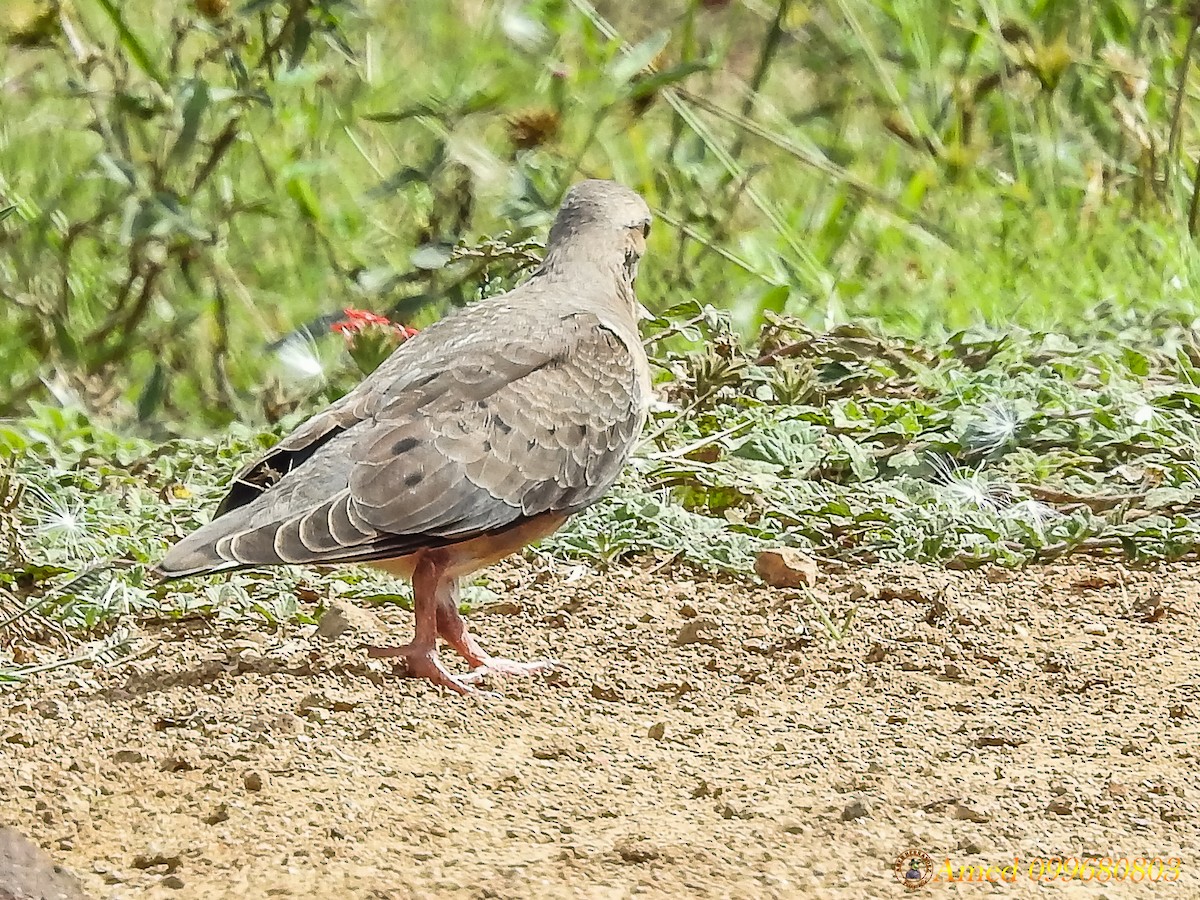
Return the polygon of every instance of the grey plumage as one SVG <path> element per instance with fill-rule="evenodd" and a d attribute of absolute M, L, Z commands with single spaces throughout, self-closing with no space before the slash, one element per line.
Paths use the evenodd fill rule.
<path fill-rule="evenodd" d="M 556 522 L 598 500 L 618 477 L 644 422 L 649 395 L 648 368 L 635 323 L 640 309 L 632 286 L 651 216 L 639 196 L 614 182 L 587 181 L 572 188 L 552 226 L 544 262 L 528 281 L 505 295 L 480 301 L 413 336 L 351 393 L 312 418 L 236 475 L 212 522 L 177 543 L 157 567 L 166 578 L 264 565 L 392 560 L 517 529 L 541 516 Z"/>

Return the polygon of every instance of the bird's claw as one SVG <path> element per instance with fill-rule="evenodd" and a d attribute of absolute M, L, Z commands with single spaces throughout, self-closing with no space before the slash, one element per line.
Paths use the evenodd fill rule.
<path fill-rule="evenodd" d="M 481 698 L 497 698 L 502 696 L 494 692 L 482 690 L 475 686 L 479 679 L 472 678 L 472 673 L 462 676 L 455 676 L 442 665 L 436 649 L 415 647 L 411 645 L 368 647 L 368 655 L 373 658 L 399 658 L 393 671 L 404 677 L 425 679 L 435 685 L 465 696 Z"/>
<path fill-rule="evenodd" d="M 489 676 L 514 677 L 526 677 L 549 671 L 559 665 L 559 661 L 551 659 L 522 662 L 505 658 L 488 656 L 481 659 L 463 678 L 475 683 Z"/>

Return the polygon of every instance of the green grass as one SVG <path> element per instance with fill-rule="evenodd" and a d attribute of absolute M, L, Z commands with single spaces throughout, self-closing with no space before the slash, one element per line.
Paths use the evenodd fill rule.
<path fill-rule="evenodd" d="M 849 561 L 883 558 L 1018 564 L 1082 551 L 1156 560 L 1190 553 L 1195 536 L 1200 268 L 1194 237 L 1197 74 L 1181 61 L 1196 23 L 1175 5 L 1106 0 L 1084 6 L 1049 0 L 672 3 L 660 9 L 569 0 L 511 3 L 251 2 L 210 18 L 181 3 L 78 0 L 61 16 L 41 0 L 11 0 L 0 16 L 0 416 L 0 620 L 34 602 L 44 625 L 102 641 L 87 653 L 112 654 L 127 614 L 293 620 L 316 612 L 309 593 L 402 601 L 393 584 L 371 571 L 246 574 L 164 588 L 145 583 L 145 565 L 206 516 L 236 462 L 351 386 L 360 373 L 328 322 L 351 305 L 418 326 L 519 278 L 568 184 L 588 175 L 616 177 L 643 193 L 658 214 L 638 291 L 662 317 L 650 330 L 664 408 L 620 488 L 543 545 L 547 551 L 608 563 L 647 551 L 711 569 L 747 573 L 758 548 L 783 542 Z"/>
<path fill-rule="evenodd" d="M 693 298 L 731 310 L 744 333 L 755 331 L 765 310 L 787 311 L 815 328 L 871 319 L 889 332 L 934 339 L 981 324 L 1090 334 L 1096 318 L 1165 311 L 1195 317 L 1196 252 L 1186 224 L 1195 128 L 1188 100 L 1174 116 L 1178 64 L 1190 23 L 1170 8 L 1104 0 L 1080 18 L 1058 2 L 946 5 L 924 0 L 879 4 L 848 0 L 822 5 L 677 3 L 651 17 L 613 4 L 611 22 L 582 0 L 402 7 L 326 0 L 297 28 L 283 2 L 254 3 L 211 20 L 178 3 L 143 3 L 136 15 L 95 0 L 75 3 L 64 33 L 57 19 L 20 31 L 41 0 L 20 0 L 0 20 L 14 48 L 0 65 L 0 203 L 15 210 L 0 226 L 1 411 L 18 414 L 33 399 L 68 398 L 111 420 L 202 432 L 236 420 L 261 422 L 305 401 L 279 385 L 291 377 L 263 347 L 348 304 L 392 312 L 418 325 L 477 295 L 484 267 L 462 263 L 442 268 L 448 247 L 511 229 L 517 239 L 541 233 L 565 187 L 585 174 L 612 175 L 643 191 L 661 216 L 644 270 L 643 295 L 659 310 Z"/>

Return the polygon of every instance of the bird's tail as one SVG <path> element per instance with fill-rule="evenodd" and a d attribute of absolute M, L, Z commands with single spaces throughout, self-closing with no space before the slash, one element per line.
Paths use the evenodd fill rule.
<path fill-rule="evenodd" d="M 164 580 L 229 571 L 242 567 L 239 562 L 222 556 L 218 549 L 220 539 L 227 534 L 228 523 L 223 519 L 218 527 L 215 522 L 204 526 L 181 540 L 172 547 L 160 562 L 153 567 L 152 571 Z"/>

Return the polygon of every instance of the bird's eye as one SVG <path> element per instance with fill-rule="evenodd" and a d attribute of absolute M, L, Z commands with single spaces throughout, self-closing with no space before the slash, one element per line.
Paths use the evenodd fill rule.
<path fill-rule="evenodd" d="M 647 239 L 650 232 L 650 222 L 647 221 L 643 227 L 643 237 Z"/>

